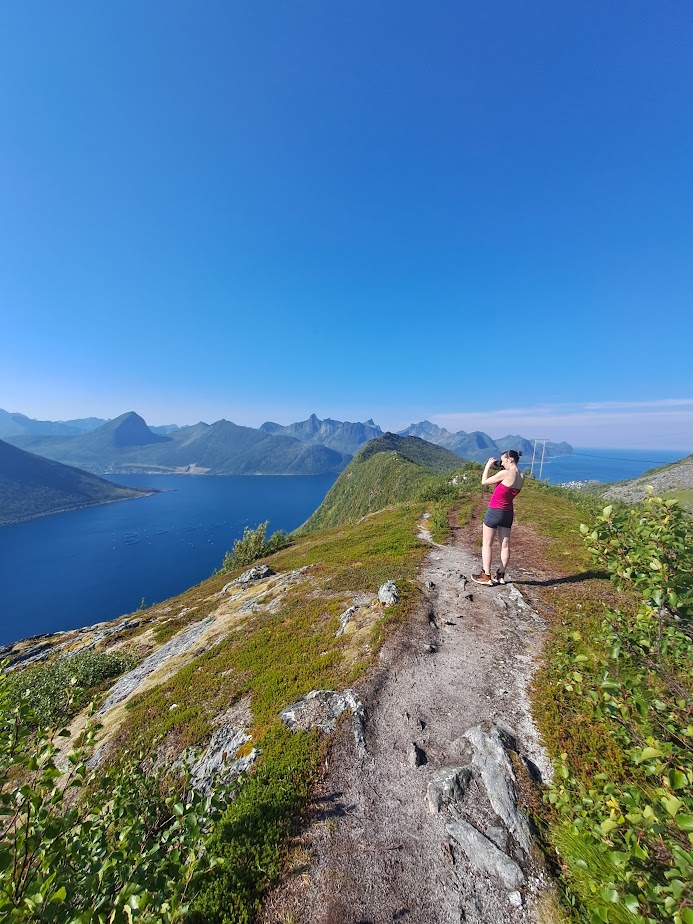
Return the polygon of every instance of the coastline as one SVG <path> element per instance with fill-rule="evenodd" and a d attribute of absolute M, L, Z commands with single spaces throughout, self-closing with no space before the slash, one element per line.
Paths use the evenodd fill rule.
<path fill-rule="evenodd" d="M 81 510 L 134 500 L 164 492 L 163 489 L 153 489 L 139 491 L 136 495 L 129 497 L 123 497 L 72 506 L 24 517 L 0 524 L 0 529 L 60 514 L 74 512 Z"/>

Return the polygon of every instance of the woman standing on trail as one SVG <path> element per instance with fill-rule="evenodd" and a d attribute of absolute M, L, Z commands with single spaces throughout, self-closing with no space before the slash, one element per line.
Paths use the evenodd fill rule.
<path fill-rule="evenodd" d="M 510 554 L 510 531 L 513 521 L 513 500 L 523 486 L 524 476 L 518 469 L 519 458 L 521 454 L 514 450 L 507 450 L 501 456 L 500 465 L 502 470 L 496 474 L 488 475 L 491 467 L 498 467 L 499 463 L 491 457 L 487 462 L 482 473 L 481 483 L 485 486 L 496 485 L 489 503 L 483 522 L 482 571 L 471 575 L 473 581 L 481 585 L 505 584 L 505 574 Z M 491 575 L 492 545 L 497 532 L 500 545 L 501 566 L 496 572 L 495 579 Z"/>

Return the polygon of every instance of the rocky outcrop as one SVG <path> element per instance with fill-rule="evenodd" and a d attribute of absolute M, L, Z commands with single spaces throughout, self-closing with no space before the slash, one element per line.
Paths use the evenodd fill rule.
<path fill-rule="evenodd" d="M 223 726 L 215 731 L 206 750 L 193 762 L 189 755 L 186 760 L 190 766 L 190 779 L 192 787 L 206 794 L 219 785 L 228 785 L 249 769 L 258 757 L 258 751 L 255 747 L 246 755 L 236 758 L 235 756 L 240 748 L 251 739 L 242 727 Z"/>
<path fill-rule="evenodd" d="M 467 730 L 463 737 L 471 744 L 472 758 L 468 765 L 460 767 L 444 766 L 436 771 L 428 784 L 427 801 L 430 813 L 448 812 L 452 819 L 446 825 L 446 832 L 459 846 L 469 861 L 479 872 L 496 877 L 508 891 L 519 890 L 525 878 L 519 862 L 529 856 L 531 841 L 529 826 L 517 803 L 514 773 L 508 752 L 516 747 L 514 736 L 509 731 L 494 726 L 488 733 L 480 725 Z M 470 791 L 472 780 L 481 792 L 482 799 L 471 797 Z"/>
<path fill-rule="evenodd" d="M 281 721 L 289 728 L 307 730 L 315 727 L 328 734 L 334 731 L 340 715 L 348 709 L 352 714 L 352 727 L 357 747 L 365 751 L 365 732 L 366 718 L 364 706 L 353 690 L 348 689 L 340 693 L 327 690 L 314 690 L 297 702 L 285 708 L 280 714 Z"/>
<path fill-rule="evenodd" d="M 393 581 L 389 580 L 380 587 L 378 593 L 378 599 L 383 606 L 388 606 L 395 605 L 399 599 L 399 592 L 397 586 Z"/>
<path fill-rule="evenodd" d="M 148 676 L 173 657 L 181 654 L 191 648 L 212 621 L 213 617 L 208 617 L 195 624 L 177 635 L 151 655 L 143 660 L 140 664 L 121 678 L 112 688 L 106 700 L 99 710 L 97 715 L 101 716 L 125 699 L 141 685 Z"/>
<path fill-rule="evenodd" d="M 359 608 L 359 607 L 355 605 L 350 607 L 340 615 L 339 620 L 340 625 L 335 635 L 336 638 L 343 636 L 346 628 Z"/>

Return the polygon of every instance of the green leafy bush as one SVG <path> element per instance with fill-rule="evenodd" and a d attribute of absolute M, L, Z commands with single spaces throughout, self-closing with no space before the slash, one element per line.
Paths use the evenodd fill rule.
<path fill-rule="evenodd" d="M 563 687 L 566 701 L 579 697 L 589 722 L 601 728 L 621 760 L 607 760 L 608 747 L 596 758 L 590 772 L 577 767 L 566 752 L 547 796 L 558 817 L 553 840 L 562 860 L 569 896 L 583 920 L 591 922 L 666 922 L 693 924 L 693 710 L 691 692 L 693 651 L 691 575 L 693 571 L 693 532 L 689 517 L 674 502 L 651 495 L 637 507 L 618 511 L 606 506 L 592 527 L 580 526 L 596 564 L 606 569 L 624 601 L 624 608 L 605 607 L 602 625 L 587 646 L 577 631 L 565 656 Z"/>
<path fill-rule="evenodd" d="M 126 761 L 100 775 L 99 780 L 88 786 L 87 760 L 96 727 L 88 723 L 67 757 L 67 769 L 62 769 L 55 740 L 36 727 L 36 718 L 24 697 L 13 703 L 8 677 L 0 671 L 0 918 L 10 924 L 78 924 L 131 924 L 136 920 L 146 924 L 179 920 L 197 894 L 201 876 L 216 864 L 211 853 L 202 849 L 204 839 L 222 813 L 220 801 L 186 790 L 183 781 L 165 779 L 159 771 L 146 773 L 136 761 Z"/>
<path fill-rule="evenodd" d="M 36 721 L 44 727 L 54 727 L 67 721 L 83 707 L 94 695 L 114 678 L 133 668 L 137 661 L 134 656 L 127 654 L 96 653 L 91 651 L 60 657 L 51 664 L 37 665 L 11 675 L 9 686 L 10 701 L 16 705 L 23 699 L 36 716 Z"/>
<path fill-rule="evenodd" d="M 242 538 L 235 541 L 232 550 L 226 553 L 222 566 L 219 573 L 225 573 L 240 567 L 249 565 L 261 558 L 268 556 L 288 546 L 291 540 L 286 532 L 282 530 L 276 531 L 266 540 L 266 532 L 270 521 L 266 521 L 253 530 L 246 526 Z"/>

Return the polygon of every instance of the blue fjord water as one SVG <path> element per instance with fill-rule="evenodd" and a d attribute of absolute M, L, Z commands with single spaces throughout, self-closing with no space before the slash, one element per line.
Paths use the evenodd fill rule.
<path fill-rule="evenodd" d="M 202 476 L 116 475 L 109 479 L 124 485 L 159 488 L 163 493 L 52 516 L 0 528 L 0 645 L 37 634 L 80 627 L 135 611 L 144 597 L 147 606 L 181 592 L 211 575 L 221 565 L 225 553 L 242 534 L 244 527 L 270 520 L 269 531 L 296 529 L 318 507 L 336 476 Z"/>
<path fill-rule="evenodd" d="M 148 605 L 166 599 L 205 579 L 221 564 L 224 555 L 246 526 L 270 520 L 270 531 L 295 529 L 316 509 L 335 480 L 334 476 L 174 476 L 116 475 L 110 479 L 123 484 L 163 489 L 161 494 L 48 517 L 0 528 L 0 644 L 37 634 L 75 628 L 135 611 L 143 597 Z M 676 451 L 579 449 L 576 454 L 545 462 L 541 479 L 554 483 L 576 480 L 614 481 L 636 477 L 652 467 L 681 458 L 685 454 Z M 532 462 L 522 457 L 522 467 Z M 540 472 L 537 458 L 534 475 Z"/>

